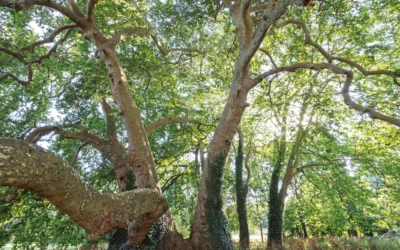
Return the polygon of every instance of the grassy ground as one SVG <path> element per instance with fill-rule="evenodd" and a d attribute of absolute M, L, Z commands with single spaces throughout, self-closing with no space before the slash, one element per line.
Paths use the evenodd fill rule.
<path fill-rule="evenodd" d="M 285 239 L 284 242 L 285 250 L 400 250 L 400 237 L 387 238 L 371 237 L 367 237 L 363 238 L 339 238 L 303 239 L 299 238 L 295 239 Z M 262 244 L 259 242 L 252 242 L 250 250 L 265 250 L 267 244 Z"/>

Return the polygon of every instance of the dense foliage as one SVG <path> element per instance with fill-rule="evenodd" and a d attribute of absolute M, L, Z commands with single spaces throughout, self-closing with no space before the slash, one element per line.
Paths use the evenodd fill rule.
<path fill-rule="evenodd" d="M 267 222 L 269 185 L 281 142 L 288 148 L 282 165 L 288 164 L 290 151 L 297 142 L 297 134 L 301 132 L 302 142 L 296 152 L 296 171 L 288 189 L 283 228 L 285 236 L 352 236 L 375 236 L 400 227 L 400 130 L 392 124 L 368 117 L 369 108 L 400 120 L 400 48 L 400 4 L 397 0 L 363 1 L 336 0 L 332 1 L 317 1 L 314 7 L 292 6 L 286 15 L 271 28 L 251 63 L 251 73 L 254 77 L 272 69 L 299 62 L 322 63 L 328 59 L 306 38 L 302 23 L 308 27 L 312 40 L 333 56 L 350 60 L 358 65 L 339 60 L 334 61 L 335 65 L 354 70 L 354 78 L 349 92 L 355 102 L 366 107 L 363 113 L 348 108 L 341 95 L 345 77 L 327 70 L 301 69 L 294 72 L 273 74 L 252 89 L 248 98 L 249 106 L 240 122 L 244 137 L 245 179 L 249 178 L 247 209 L 250 231 L 259 234 L 260 223 L 265 229 Z M 189 237 L 207 149 L 214 134 L 227 97 L 239 48 L 235 25 L 225 4 L 212 1 L 118 1 L 99 1 L 96 7 L 96 25 L 105 35 L 110 36 L 117 30 L 130 26 L 151 28 L 153 36 L 161 41 L 162 48 L 148 36 L 128 36 L 120 41 L 117 50 L 123 69 L 127 74 L 130 90 L 140 110 L 145 128 L 164 117 L 178 117 L 186 119 L 159 128 L 148 136 L 162 190 L 169 203 L 176 227 L 185 237 Z M 68 23 L 64 17 L 45 7 L 35 7 L 22 12 L 0 7 L 0 137 L 23 139 L 35 128 L 46 126 L 65 126 L 68 131 L 77 131 L 82 127 L 101 138 L 107 138 L 108 133 L 101 103 L 107 101 L 115 115 L 118 140 L 126 143 L 128 137 L 108 83 L 106 66 L 97 56 L 98 51 L 75 29 L 60 32 L 54 40 L 31 49 L 25 46 L 46 38 L 58 27 Z M 0 247 L 12 241 L 17 248 L 46 247 L 49 243 L 61 246 L 87 244 L 87 234 L 46 200 L 29 191 L 15 188 L 0 187 Z M 112 163 L 94 147 L 53 133 L 41 138 L 39 143 L 69 163 L 85 181 L 104 193 L 117 193 L 118 187 Z M 216 195 L 221 202 L 232 234 L 238 234 L 239 227 L 236 210 L 235 183 L 235 158 L 238 150 L 236 137 L 223 170 L 222 196 Z M 7 51 L 22 51 L 26 58 L 19 60 Z M 389 70 L 388 74 L 369 74 L 362 71 Z M 261 19 L 261 13 L 255 12 L 252 21 L 256 25 Z M 87 1 L 77 1 L 79 7 L 85 10 Z M 251 1 L 254 6 L 265 1 Z M 289 20 L 302 21 L 293 24 Z M 107 240 L 105 235 L 99 242 Z"/>

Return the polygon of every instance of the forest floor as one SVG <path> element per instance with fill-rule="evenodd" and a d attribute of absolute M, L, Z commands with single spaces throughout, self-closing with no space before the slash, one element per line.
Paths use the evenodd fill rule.
<path fill-rule="evenodd" d="M 284 241 L 285 250 L 400 250 L 400 237 L 393 237 L 389 238 L 377 237 L 349 238 L 345 238 L 334 237 L 330 238 L 318 238 L 304 239 L 300 238 L 286 239 Z M 251 250 L 265 250 L 266 246 L 266 243 L 260 243 L 260 236 L 258 236 L 257 241 L 251 241 Z M 239 249 L 238 245 L 236 249 Z"/>
<path fill-rule="evenodd" d="M 334 237 L 330 238 L 317 238 L 305 239 L 299 238 L 285 239 L 284 242 L 285 250 L 400 250 L 400 237 L 392 237 L 390 238 L 378 237 L 348 238 L 340 237 Z M 253 235 L 251 238 L 251 245 L 250 250 L 266 250 L 266 243 L 261 243 L 259 235 Z M 12 246 L 13 245 L 9 244 L 4 247 L 0 249 L 8 250 L 12 250 Z M 239 250 L 238 241 L 233 237 L 234 241 L 236 245 L 235 249 Z M 70 247 L 66 248 L 61 249 L 75 250 L 79 249 L 79 247 Z M 55 246 L 47 248 L 50 249 L 60 249 Z"/>

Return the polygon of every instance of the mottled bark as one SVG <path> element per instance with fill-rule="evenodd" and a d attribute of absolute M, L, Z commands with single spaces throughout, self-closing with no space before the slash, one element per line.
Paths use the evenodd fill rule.
<path fill-rule="evenodd" d="M 166 200 L 159 192 L 146 189 L 136 190 L 119 194 L 104 194 L 100 193 L 84 182 L 80 178 L 74 170 L 64 162 L 50 153 L 39 147 L 29 143 L 10 139 L 0 139 L 0 185 L 28 189 L 33 191 L 47 199 L 54 205 L 69 216 L 73 221 L 89 233 L 89 239 L 93 240 L 97 239 L 102 235 L 118 228 L 125 228 L 129 223 L 137 219 L 141 219 L 144 225 L 141 229 L 146 232 L 152 223 L 154 223 L 168 208 Z M 134 239 L 130 238 L 129 244 L 134 245 L 140 243 L 143 239 L 138 237 Z"/>

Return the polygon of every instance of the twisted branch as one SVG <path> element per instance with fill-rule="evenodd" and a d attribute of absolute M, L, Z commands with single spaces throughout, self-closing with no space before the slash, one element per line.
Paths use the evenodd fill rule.
<path fill-rule="evenodd" d="M 379 112 L 356 103 L 351 98 L 349 93 L 353 78 L 353 73 L 351 70 L 347 70 L 335 65 L 328 63 L 316 63 L 300 62 L 294 64 L 276 68 L 263 73 L 257 77 L 253 79 L 252 83 L 249 88 L 251 88 L 255 86 L 265 78 L 278 73 L 283 72 L 294 72 L 299 69 L 322 70 L 326 69 L 332 71 L 333 73 L 346 76 L 345 82 L 342 88 L 342 96 L 345 102 L 349 108 L 354 109 L 363 114 L 368 114 L 370 118 L 384 121 L 394 125 L 400 127 L 400 119 L 399 119 L 385 115 Z"/>
<path fill-rule="evenodd" d="M 396 72 L 385 70 L 377 70 L 369 71 L 362 67 L 362 66 L 355 62 L 341 57 L 337 57 L 333 56 L 312 39 L 311 34 L 307 26 L 303 21 L 297 20 L 288 20 L 280 24 L 277 25 L 278 28 L 284 27 L 287 25 L 292 24 L 296 25 L 302 29 L 304 33 L 305 39 L 305 44 L 311 45 L 312 46 L 318 50 L 330 63 L 335 60 L 350 65 L 350 66 L 355 68 L 361 72 L 364 76 L 379 75 L 388 75 L 394 77 L 400 77 L 400 72 Z"/>

